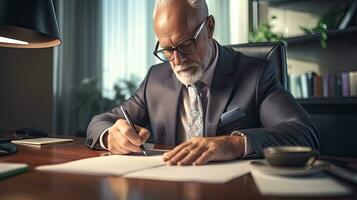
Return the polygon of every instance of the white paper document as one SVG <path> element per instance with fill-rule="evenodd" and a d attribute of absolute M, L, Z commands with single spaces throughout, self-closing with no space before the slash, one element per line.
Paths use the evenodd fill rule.
<path fill-rule="evenodd" d="M 255 182 L 258 188 L 262 195 L 279 196 L 338 196 L 351 194 L 351 189 L 342 185 L 326 174 L 322 172 L 310 176 L 294 177 L 288 177 L 272 175 L 267 174 L 256 170 L 252 170 L 251 172 Z"/>
<path fill-rule="evenodd" d="M 224 183 L 243 175 L 249 173 L 250 161 L 241 161 L 223 162 L 211 163 L 207 165 L 199 166 L 167 166 L 163 161 L 161 155 L 147 157 L 143 156 L 110 155 L 112 156 L 106 156 L 83 159 L 62 164 L 40 166 L 36 168 L 37 170 L 69 173 L 93 175 L 116 175 L 131 178 L 154 179 L 158 180 L 179 181 L 193 181 L 215 183 Z"/>
<path fill-rule="evenodd" d="M 109 156 L 103 156 L 83 159 L 66 163 L 60 164 L 40 166 L 35 169 L 39 170 L 56 172 L 73 173 L 78 174 L 99 175 L 116 175 L 120 176 L 128 173 L 155 167 L 159 167 L 165 164 L 162 160 L 162 156 L 137 156 L 115 155 L 111 155 Z"/>
<path fill-rule="evenodd" d="M 234 161 L 230 162 L 220 162 L 210 163 L 206 165 L 196 166 L 169 166 L 167 165 L 155 168 L 139 171 L 125 175 L 123 176 L 131 178 L 152 179 L 160 180 L 175 181 L 195 181 L 199 182 L 220 183 L 224 183 L 249 173 L 250 169 L 250 161 Z"/>
<path fill-rule="evenodd" d="M 35 145 L 42 145 L 56 143 L 61 143 L 74 141 L 74 139 L 64 138 L 53 138 L 43 137 L 41 138 L 36 138 L 26 139 L 16 140 L 12 140 L 12 143 L 17 144 Z"/>

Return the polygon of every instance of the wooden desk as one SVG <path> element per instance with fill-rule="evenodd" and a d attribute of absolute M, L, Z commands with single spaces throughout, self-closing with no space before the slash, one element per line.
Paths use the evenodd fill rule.
<path fill-rule="evenodd" d="M 62 163 L 79 159 L 97 156 L 107 153 L 103 151 L 94 151 L 87 148 L 84 144 L 84 138 L 76 138 L 75 142 L 52 145 L 41 147 L 19 146 L 19 152 L 15 154 L 6 156 L 0 157 L 0 161 L 11 162 L 21 162 L 29 164 L 30 168 L 29 172 L 10 177 L 6 179 L 0 180 L 0 199 L 16 200 L 23 199 L 30 200 L 51 199 L 133 199 L 137 200 L 144 199 L 151 199 L 155 200 L 162 199 L 219 199 L 221 200 L 234 199 L 297 199 L 293 197 L 288 198 L 268 197 L 261 196 L 253 181 L 251 175 L 246 175 L 224 184 L 213 184 L 185 182 L 187 183 L 150 180 L 130 179 L 112 176 L 91 176 L 43 172 L 36 171 L 33 168 L 39 165 Z M 357 199 L 357 187 L 353 185 L 354 191 L 353 196 L 343 197 L 332 197 L 328 199 Z"/>

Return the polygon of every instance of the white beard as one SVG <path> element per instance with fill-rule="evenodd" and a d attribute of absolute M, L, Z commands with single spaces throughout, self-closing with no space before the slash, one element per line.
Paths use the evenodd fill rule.
<path fill-rule="evenodd" d="M 175 75 L 178 80 L 185 85 L 191 85 L 195 83 L 200 80 L 203 75 L 203 67 L 200 65 L 194 64 L 196 65 L 191 65 L 195 68 L 186 72 L 183 71 L 179 72 L 178 72 L 173 69 Z M 180 66 L 176 66 L 176 68 L 186 68 L 181 66 Z"/>

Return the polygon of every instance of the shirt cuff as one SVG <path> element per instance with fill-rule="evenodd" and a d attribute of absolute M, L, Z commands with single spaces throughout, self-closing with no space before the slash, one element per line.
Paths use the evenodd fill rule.
<path fill-rule="evenodd" d="M 233 136 L 239 136 L 243 137 L 244 141 L 244 152 L 242 158 L 246 158 L 251 156 L 251 155 L 255 154 L 255 153 L 250 142 L 249 141 L 248 137 L 246 137 L 246 135 L 238 131 L 234 131 L 230 134 Z"/>
<path fill-rule="evenodd" d="M 104 141 L 103 140 L 105 135 L 109 133 L 108 132 L 110 128 L 108 128 L 104 130 L 101 134 L 99 140 L 100 147 L 106 150 L 109 150 L 108 147 L 107 148 L 104 144 Z"/>

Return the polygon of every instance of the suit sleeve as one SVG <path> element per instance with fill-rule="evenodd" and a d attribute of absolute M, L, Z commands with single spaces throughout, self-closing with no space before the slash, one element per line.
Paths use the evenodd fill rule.
<path fill-rule="evenodd" d="M 99 140 L 100 136 L 102 132 L 110 127 L 115 124 L 118 119 L 125 119 L 120 109 L 120 105 L 127 109 L 133 122 L 138 125 L 144 127 L 148 126 L 149 122 L 148 115 L 146 100 L 146 89 L 150 75 L 151 69 L 138 89 L 135 94 L 131 96 L 128 100 L 109 111 L 98 115 L 94 116 L 88 126 L 87 131 L 86 145 L 90 148 L 95 149 L 100 149 Z"/>
<path fill-rule="evenodd" d="M 318 149 L 319 145 L 318 133 L 308 114 L 298 103 L 291 94 L 284 89 L 275 77 L 274 65 L 270 62 L 267 62 L 260 70 L 256 84 L 255 109 L 256 115 L 262 126 L 261 128 L 245 129 L 240 131 L 245 134 L 248 138 L 255 151 L 255 157 L 261 157 L 263 148 L 270 146 L 280 146 L 284 145 L 289 146 L 309 146 L 314 149 Z"/>

